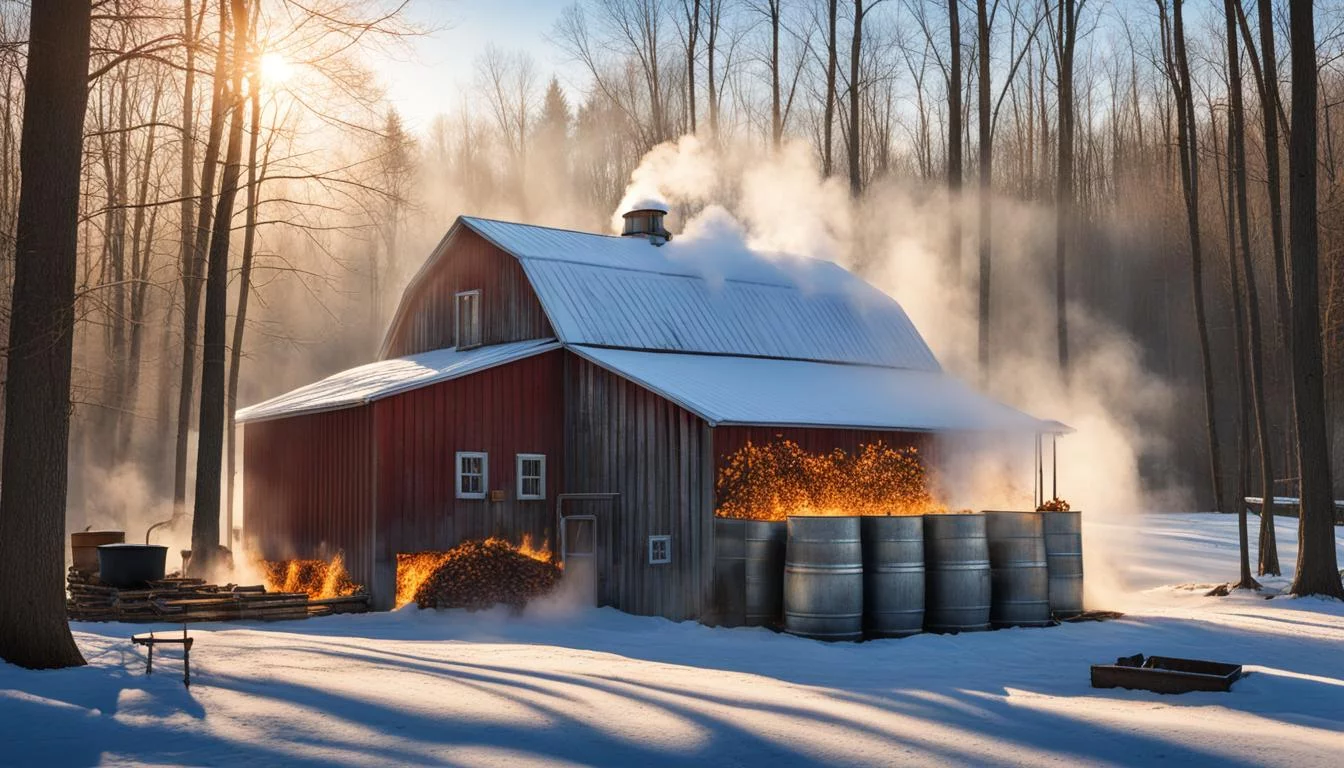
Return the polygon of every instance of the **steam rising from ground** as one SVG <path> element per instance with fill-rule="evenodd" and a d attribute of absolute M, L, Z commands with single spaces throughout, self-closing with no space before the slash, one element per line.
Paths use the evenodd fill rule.
<path fill-rule="evenodd" d="M 993 220 L 991 361 L 982 382 L 978 365 L 975 195 L 951 200 L 943 187 L 891 182 L 872 188 L 861 203 L 853 203 L 838 179 L 823 179 L 807 145 L 788 142 L 775 153 L 741 145 L 719 151 L 692 136 L 651 150 L 637 170 L 612 222 L 618 229 L 625 202 L 653 196 L 667 201 L 674 213 L 668 225 L 684 243 L 713 238 L 720 252 L 753 251 L 780 264 L 787 254 L 831 260 L 859 274 L 900 302 L 949 373 L 979 384 L 989 394 L 1041 418 L 1060 420 L 1077 431 L 1058 440 L 1058 493 L 1083 512 L 1089 605 L 1113 605 L 1125 583 L 1120 565 L 1111 558 L 1119 543 L 1089 535 L 1088 521 L 1137 514 L 1146 509 L 1189 505 L 1181 489 L 1147 489 L 1140 474 L 1140 460 L 1161 461 L 1170 449 L 1150 428 L 1175 406 L 1172 388 L 1142 365 L 1137 345 L 1123 332 L 1073 302 L 1068 308 L 1073 377 L 1067 386 L 1058 373 L 1054 296 L 1054 209 L 1005 198 L 994 199 Z M 974 437 L 946 441 L 937 473 L 939 485 L 952 507 L 1030 509 L 1035 482 L 1034 437 Z M 962 251 L 955 260 L 947 255 L 954 223 L 962 228 Z M 1050 438 L 1045 438 L 1044 484 L 1047 498 L 1052 490 Z M 1086 241 L 1070 246 L 1084 252 Z"/>

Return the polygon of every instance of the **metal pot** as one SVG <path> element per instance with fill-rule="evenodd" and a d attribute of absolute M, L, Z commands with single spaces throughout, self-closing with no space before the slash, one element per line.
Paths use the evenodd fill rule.
<path fill-rule="evenodd" d="M 125 534 L 121 531 L 83 531 L 71 533 L 72 560 L 74 568 L 81 571 L 90 572 L 98 571 L 99 566 L 97 547 L 106 544 L 121 543 L 125 541 Z"/>
<path fill-rule="evenodd" d="M 143 587 L 147 581 L 164 579 L 167 546 L 130 544 L 121 543 L 98 546 L 99 572 L 99 580 L 107 585 L 122 588 Z"/>

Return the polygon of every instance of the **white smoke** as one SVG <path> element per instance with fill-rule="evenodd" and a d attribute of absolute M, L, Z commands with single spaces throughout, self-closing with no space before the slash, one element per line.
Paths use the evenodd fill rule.
<path fill-rule="evenodd" d="M 837 179 L 823 179 L 808 145 L 788 141 L 777 152 L 741 145 L 719 151 L 691 136 L 653 149 L 632 175 L 625 201 L 656 194 L 687 218 L 675 242 L 690 246 L 712 240 L 714 255 L 742 253 L 777 264 L 802 256 L 832 261 L 856 272 L 900 302 L 949 373 L 979 384 L 975 193 L 954 200 L 945 189 L 890 181 L 871 189 L 857 205 Z M 1038 417 L 1062 421 L 1076 431 L 1058 440 L 1058 491 L 1083 512 L 1089 605 L 1104 605 L 1124 579 L 1111 555 L 1118 526 L 1107 526 L 1109 541 L 1089 534 L 1088 520 L 1109 521 L 1189 500 L 1179 489 L 1146 489 L 1140 473 L 1140 459 L 1170 449 L 1147 428 L 1175 406 L 1172 387 L 1142 365 L 1137 346 L 1125 333 L 1075 303 L 1069 305 L 1072 380 L 1066 385 L 1057 370 L 1053 263 L 1054 209 L 997 196 L 993 201 L 991 361 L 982 385 L 987 393 Z M 1038 477 L 1032 437 L 996 441 L 980 438 L 945 445 L 946 462 L 936 469 L 945 498 L 955 506 L 1029 509 Z M 947 256 L 954 223 L 962 229 L 962 251 L 955 260 Z M 1045 437 L 1045 497 L 1052 491 L 1050 438 Z"/>

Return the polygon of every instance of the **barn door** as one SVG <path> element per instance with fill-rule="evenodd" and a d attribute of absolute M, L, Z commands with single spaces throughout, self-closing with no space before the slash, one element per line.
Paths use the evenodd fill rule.
<path fill-rule="evenodd" d="M 598 592 L 597 531 L 597 519 L 595 515 L 569 515 L 561 518 L 560 535 L 560 553 L 564 569 L 563 579 L 565 592 L 586 605 L 596 605 Z"/>

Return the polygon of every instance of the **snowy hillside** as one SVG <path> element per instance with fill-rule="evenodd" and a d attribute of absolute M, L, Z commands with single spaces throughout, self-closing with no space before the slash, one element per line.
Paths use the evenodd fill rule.
<path fill-rule="evenodd" d="M 1092 607 L 1125 609 L 1124 620 L 1035 629 L 830 645 L 754 629 L 715 629 L 600 610 L 567 611 L 551 605 L 523 617 L 414 610 L 283 623 L 193 627 L 192 688 L 183 689 L 177 655 L 170 650 L 146 678 L 142 654 L 126 638 L 148 627 L 119 624 L 76 624 L 76 637 L 90 663 L 89 668 L 37 673 L 0 665 L 0 723 L 7 743 L 0 763 L 74 765 L 99 763 L 276 764 L 677 764 L 752 765 L 938 763 L 969 764 L 1108 764 L 1339 765 L 1344 751 L 1344 604 L 1315 600 L 1203 597 L 1205 590 L 1174 585 L 1227 581 L 1236 571 L 1235 518 L 1211 515 L 1152 515 L 1121 526 L 1090 525 L 1089 537 L 1113 543 L 1096 557 L 1097 582 L 1112 592 L 1090 596 Z M 1175 696 L 1089 687 L 1088 665 L 1139 652 L 1239 662 L 1251 673 L 1228 693 Z M 1278 531 L 1285 564 L 1292 564 L 1296 521 L 1281 520 Z"/>

